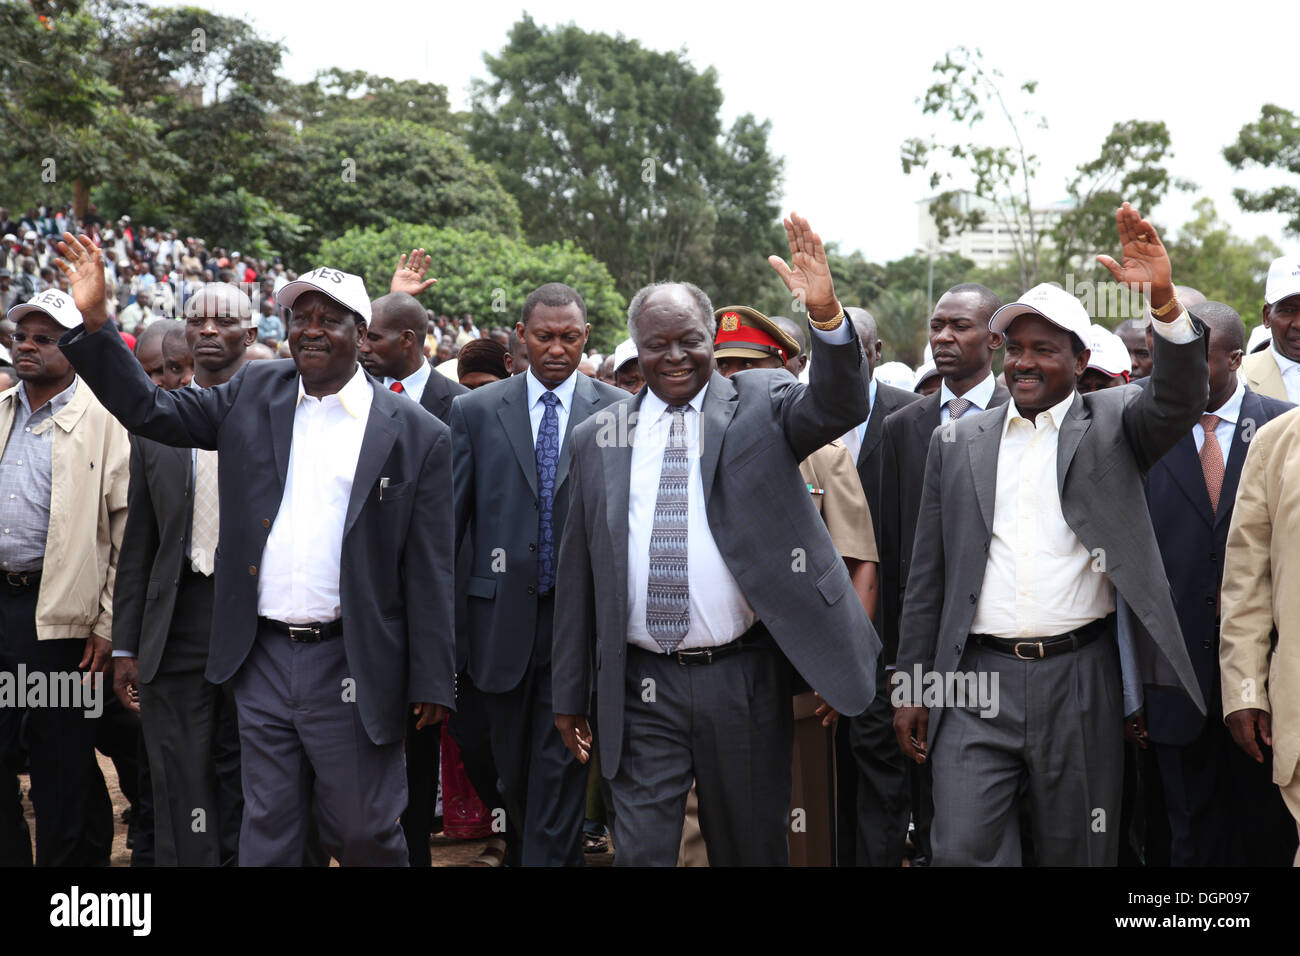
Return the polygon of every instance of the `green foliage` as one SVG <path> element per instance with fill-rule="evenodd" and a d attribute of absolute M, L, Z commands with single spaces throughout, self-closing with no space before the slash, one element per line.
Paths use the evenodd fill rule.
<path fill-rule="evenodd" d="M 924 288 L 916 289 L 897 288 L 884 290 L 876 299 L 869 310 L 876 321 L 880 339 L 884 342 L 883 361 L 900 361 L 914 368 L 920 366 L 928 336 L 927 294 Z"/>
<path fill-rule="evenodd" d="M 1203 198 L 1194 205 L 1196 217 L 1182 228 L 1177 239 L 1168 246 L 1175 282 L 1196 288 L 1212 300 L 1223 302 L 1233 307 L 1245 321 L 1248 330 L 1259 324 L 1263 303 L 1264 282 L 1270 262 L 1282 252 L 1272 241 L 1264 237 L 1249 241 L 1234 236 L 1219 217 L 1211 200 Z"/>
<path fill-rule="evenodd" d="M 360 71 L 346 71 L 336 67 L 319 72 L 312 81 L 299 87 L 297 94 L 297 109 L 306 125 L 318 122 L 345 119 L 383 119 L 412 122 L 452 133 L 459 133 L 465 117 L 450 110 L 446 87 L 439 84 L 377 76 Z"/>
<path fill-rule="evenodd" d="M 713 68 L 697 73 L 683 54 L 648 50 L 635 40 L 584 31 L 573 25 L 546 30 L 525 15 L 511 30 L 504 50 L 484 58 L 492 80 L 474 84 L 469 141 L 477 156 L 495 163 L 503 185 L 518 199 L 528 237 L 534 243 L 570 238 L 608 265 L 621 291 L 629 295 L 646 282 L 675 277 L 695 282 L 719 299 L 758 301 L 771 295 L 763 260 L 786 244 L 773 245 L 782 162 L 768 148 L 769 125 L 743 115 L 725 135 L 719 118 L 722 96 Z"/>
<path fill-rule="evenodd" d="M 1267 103 L 1262 107 L 1259 119 L 1242 127 L 1235 142 L 1224 149 L 1224 157 L 1235 170 L 1254 166 L 1279 170 L 1292 174 L 1300 174 L 1300 116 L 1290 110 Z M 1234 196 L 1243 210 L 1251 212 L 1269 211 L 1282 213 L 1290 217 L 1286 229 L 1290 235 L 1300 235 L 1300 188 L 1295 185 L 1278 185 L 1260 192 L 1253 192 L 1243 189 L 1234 189 Z"/>
<path fill-rule="evenodd" d="M 362 275 L 372 299 L 386 293 L 399 255 L 422 246 L 433 258 L 430 273 L 440 280 L 420 297 L 425 306 L 441 314 L 474 316 L 480 328 L 497 324 L 511 327 L 519 319 L 526 296 L 546 282 L 563 282 L 578 290 L 586 301 L 592 332 L 589 347 L 608 352 L 626 336 L 626 298 L 619 294 L 605 266 L 569 241 L 537 246 L 495 232 L 473 232 L 396 222 L 384 228 L 356 228 L 323 243 L 312 265 L 324 264 Z"/>

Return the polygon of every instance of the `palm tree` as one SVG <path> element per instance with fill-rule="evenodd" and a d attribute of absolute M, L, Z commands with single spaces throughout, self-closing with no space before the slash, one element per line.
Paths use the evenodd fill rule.
<path fill-rule="evenodd" d="M 880 339 L 884 344 L 883 361 L 900 361 L 912 367 L 918 366 L 921 362 L 928 335 L 927 297 L 924 290 L 889 289 L 884 291 L 877 297 L 870 310 L 876 321 Z"/>

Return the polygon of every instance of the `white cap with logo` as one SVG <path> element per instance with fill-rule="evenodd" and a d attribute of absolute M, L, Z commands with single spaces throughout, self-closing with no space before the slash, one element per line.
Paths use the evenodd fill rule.
<path fill-rule="evenodd" d="M 1102 325 L 1092 325 L 1089 337 L 1084 341 L 1090 350 L 1090 357 L 1088 367 L 1097 369 L 1112 377 L 1123 375 L 1127 377 L 1133 371 L 1130 353 L 1121 339 Z"/>
<path fill-rule="evenodd" d="M 284 285 L 275 295 L 277 303 L 286 308 L 292 309 L 294 303 L 301 294 L 312 291 L 322 292 L 348 309 L 359 314 L 368 324 L 371 319 L 370 301 L 362 277 L 328 267 L 319 267 L 302 275 L 297 279 Z"/>
<path fill-rule="evenodd" d="M 1017 301 L 1001 306 L 990 319 L 990 331 L 1003 333 L 1017 317 L 1028 314 L 1037 314 L 1062 329 L 1075 335 L 1086 347 L 1092 325 L 1087 312 L 1080 300 L 1059 286 L 1051 283 L 1042 283 L 1025 292 Z"/>
<path fill-rule="evenodd" d="M 620 343 L 616 348 L 614 352 L 614 371 L 619 370 L 626 363 L 637 359 L 638 353 L 635 342 L 629 338 Z"/>
<path fill-rule="evenodd" d="M 8 311 L 6 318 L 16 323 L 22 317 L 32 312 L 41 312 L 47 314 L 65 329 L 71 329 L 83 323 L 83 318 L 76 306 L 71 295 L 56 289 L 47 289 L 21 304 L 16 305 Z"/>
<path fill-rule="evenodd" d="M 1300 256 L 1282 256 L 1272 261 L 1267 275 L 1265 291 L 1265 304 L 1271 306 L 1288 297 L 1300 294 Z"/>

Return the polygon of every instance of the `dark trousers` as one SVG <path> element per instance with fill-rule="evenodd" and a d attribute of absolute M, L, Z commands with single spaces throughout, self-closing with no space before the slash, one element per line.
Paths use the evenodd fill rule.
<path fill-rule="evenodd" d="M 155 865 L 155 836 L 154 803 L 151 789 L 152 780 L 139 716 L 126 708 L 108 688 L 109 682 L 106 678 L 103 713 L 98 721 L 95 744 L 97 750 L 112 761 L 121 791 L 129 805 L 127 812 L 129 821 L 128 836 L 132 867 L 151 867 Z"/>
<path fill-rule="evenodd" d="M 270 628 L 260 627 L 252 650 L 233 681 L 238 714 L 245 807 L 239 849 L 241 866 L 301 866 L 304 860 L 314 791 L 321 845 L 344 866 L 409 866 L 406 844 L 398 819 L 408 801 L 401 741 L 378 746 L 369 738 L 354 703 L 343 699 L 342 689 L 349 672 L 341 635 L 315 643 L 297 643 Z"/>
<path fill-rule="evenodd" d="M 408 713 L 404 746 L 408 801 L 400 820 L 407 846 L 410 866 L 431 867 L 431 840 L 439 776 L 442 722 L 416 730 L 417 717 Z"/>
<path fill-rule="evenodd" d="M 0 706 L 0 782 L 7 788 L 26 762 L 30 766 L 31 794 L 37 822 L 35 862 L 39 866 L 105 866 L 109 861 L 113 831 L 112 805 L 93 749 L 98 720 L 86 715 L 101 707 L 112 689 L 102 680 L 81 686 L 81 699 L 70 706 L 51 706 L 48 698 L 43 706 L 18 707 L 15 703 Z M 25 674 L 76 675 L 85 647 L 84 639 L 36 640 L 35 619 L 38 590 L 35 586 L 16 589 L 0 581 L 0 674 L 7 675 L 16 693 L 20 664 Z M 18 830 L 12 818 L 13 808 L 6 792 L 0 802 L 6 809 L 3 865 L 21 865 L 31 860 L 30 848 L 17 839 Z M 57 681 L 66 688 L 68 680 Z"/>
<path fill-rule="evenodd" d="M 234 865 L 238 858 L 238 839 L 243 804 L 239 757 L 238 725 L 232 688 L 210 683 L 204 676 L 208 655 L 214 590 L 211 577 L 183 570 L 174 613 L 159 668 L 152 680 L 140 686 L 141 718 L 154 781 L 157 866 L 203 866 Z"/>
<path fill-rule="evenodd" d="M 890 688 L 883 665 L 878 665 L 875 695 L 866 711 L 849 720 L 850 745 L 857 775 L 855 864 L 861 866 L 898 867 L 902 865 L 911 805 L 911 795 L 908 762 L 899 749 L 893 729 L 893 711 L 890 701 Z"/>
<path fill-rule="evenodd" d="M 449 730 L 460 751 L 466 774 L 477 795 L 488 810 L 493 822 L 493 835 L 506 839 L 506 862 L 513 866 L 521 863 L 522 843 L 520 822 L 510 819 L 500 788 L 500 777 L 493 757 L 486 695 L 474 686 L 467 672 L 457 676 L 457 709 L 449 718 Z"/>
<path fill-rule="evenodd" d="M 793 747 L 792 668 L 771 640 L 704 665 L 682 666 L 674 656 L 649 652 L 629 645 L 625 675 L 624 728 L 619 767 L 611 782 L 616 866 L 674 866 L 678 858 L 688 792 L 694 779 L 698 798 L 700 827 L 711 866 L 788 866 Z"/>
<path fill-rule="evenodd" d="M 582 825 L 585 807 L 586 766 L 578 762 L 566 748 L 554 724 L 550 662 L 553 597 L 539 599 L 533 657 L 521 683 L 506 693 L 484 693 L 493 756 L 504 787 L 503 793 L 509 821 L 519 821 L 522 828 L 521 863 L 525 866 L 582 866 Z"/>

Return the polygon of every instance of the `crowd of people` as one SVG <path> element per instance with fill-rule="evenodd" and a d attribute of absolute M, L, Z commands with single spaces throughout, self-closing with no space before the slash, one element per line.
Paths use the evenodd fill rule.
<path fill-rule="evenodd" d="M 436 800 L 486 844 L 473 865 L 564 866 L 610 851 L 617 865 L 1284 865 L 1296 859 L 1300 752 L 1293 525 L 1300 503 L 1285 477 L 1300 448 L 1300 259 L 1278 258 L 1265 281 L 1262 343 L 1249 353 L 1242 316 L 1182 285 L 1155 229 L 1126 203 L 1116 214 L 1120 258 L 1097 257 L 1118 283 L 1146 294 L 1147 316 L 1108 332 L 1061 286 L 1045 282 L 1008 303 L 974 282 L 951 287 L 933 304 L 925 364 L 887 363 L 871 313 L 839 300 L 821 240 L 798 214 L 784 220 L 790 256 L 768 260 L 790 292 L 797 320 L 714 301 L 691 282 L 654 282 L 631 298 L 627 337 L 608 357 L 592 351 L 582 290 L 550 281 L 526 297 L 513 330 L 435 314 L 419 303 L 436 265 L 421 248 L 399 256 L 387 293 L 372 300 L 362 278 L 327 265 L 300 274 L 165 231 L 41 209 L 0 225 L 11 269 L 30 277 L 4 305 L 13 381 L 0 401 L 0 864 L 33 863 L 18 775 L 29 773 L 37 866 L 106 865 L 114 822 L 95 748 L 111 756 L 132 806 L 133 865 L 430 865 Z"/>

